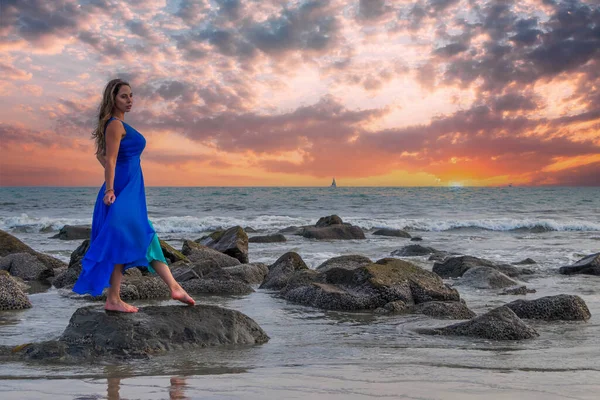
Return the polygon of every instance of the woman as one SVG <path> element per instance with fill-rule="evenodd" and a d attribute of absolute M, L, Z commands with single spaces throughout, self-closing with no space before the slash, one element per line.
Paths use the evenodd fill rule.
<path fill-rule="evenodd" d="M 148 218 L 143 177 L 140 162 L 140 156 L 146 144 L 145 138 L 133 128 L 124 122 L 124 114 L 132 109 L 133 96 L 130 85 L 126 82 L 116 78 L 107 84 L 99 110 L 98 124 L 93 134 L 96 144 L 96 156 L 104 168 L 105 182 L 98 193 L 93 216 L 91 241 L 90 246 L 82 262 L 82 271 L 73 289 L 78 294 L 90 293 L 95 296 L 100 295 L 104 288 L 108 287 L 105 309 L 122 312 L 137 312 L 138 308 L 123 302 L 120 297 L 120 286 L 124 270 L 138 266 L 147 266 L 151 272 L 156 272 L 163 279 L 170 289 L 172 298 L 192 306 L 196 303 L 174 279 L 167 265 L 156 233 Z"/>

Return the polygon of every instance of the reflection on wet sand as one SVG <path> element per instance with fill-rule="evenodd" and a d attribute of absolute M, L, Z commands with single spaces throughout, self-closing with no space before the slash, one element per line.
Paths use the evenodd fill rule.
<path fill-rule="evenodd" d="M 170 378 L 169 395 L 169 400 L 184 400 L 189 399 L 184 392 L 187 386 L 185 377 L 174 376 Z M 121 378 L 117 377 L 108 377 L 107 380 L 107 400 L 126 400 L 125 398 L 121 398 L 120 394 Z"/>

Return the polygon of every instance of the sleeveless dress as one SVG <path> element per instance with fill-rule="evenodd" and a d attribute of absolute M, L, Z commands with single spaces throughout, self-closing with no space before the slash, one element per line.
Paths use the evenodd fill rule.
<path fill-rule="evenodd" d="M 88 293 L 94 296 L 100 295 L 104 289 L 110 286 L 109 280 L 115 264 L 124 264 L 124 270 L 132 267 L 143 266 L 155 273 L 150 264 L 154 259 L 167 263 L 161 249 L 158 237 L 151 223 L 148 219 L 144 183 L 140 160 L 141 155 L 146 145 L 146 140 L 139 132 L 126 123 L 122 122 L 126 132 L 120 143 L 115 169 L 114 186 L 116 201 L 108 207 L 103 201 L 106 183 L 103 184 L 98 193 L 93 214 L 91 238 L 90 246 L 82 261 L 82 270 L 73 290 L 81 294 Z M 107 123 L 105 127 L 115 118 L 113 117 Z"/>

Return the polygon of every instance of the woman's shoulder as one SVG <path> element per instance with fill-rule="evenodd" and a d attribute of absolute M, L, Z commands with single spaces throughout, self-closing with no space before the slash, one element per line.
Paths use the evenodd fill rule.
<path fill-rule="evenodd" d="M 105 129 L 106 132 L 121 132 L 122 134 L 126 133 L 125 124 L 120 120 L 116 118 L 113 117 L 107 121 Z"/>

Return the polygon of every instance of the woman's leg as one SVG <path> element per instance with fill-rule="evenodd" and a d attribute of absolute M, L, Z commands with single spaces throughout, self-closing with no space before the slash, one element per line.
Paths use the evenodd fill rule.
<path fill-rule="evenodd" d="M 120 287 L 123 275 L 123 264 L 115 264 L 113 271 L 110 278 L 110 286 L 107 290 L 107 299 L 105 305 L 105 310 L 124 312 L 137 312 L 138 308 L 128 304 L 122 301 L 120 297 Z"/>
<path fill-rule="evenodd" d="M 195 305 L 194 299 L 190 296 L 186 292 L 173 277 L 169 268 L 166 264 L 157 260 L 152 260 L 152 267 L 168 286 L 171 292 L 171 297 L 174 299 L 189 305 Z"/>

